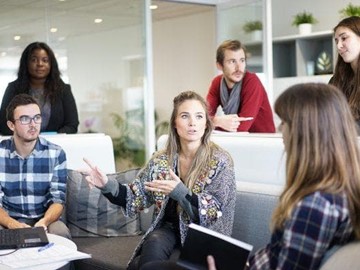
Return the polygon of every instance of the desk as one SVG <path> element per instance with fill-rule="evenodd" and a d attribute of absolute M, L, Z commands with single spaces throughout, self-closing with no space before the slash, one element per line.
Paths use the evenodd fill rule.
<path fill-rule="evenodd" d="M 51 234 L 47 234 L 49 242 L 53 242 L 55 244 L 62 245 L 74 250 L 78 250 L 76 244 L 72 241 L 66 238 L 57 235 Z M 45 264 L 40 265 L 31 267 L 31 270 L 48 270 L 57 269 L 68 264 L 70 262 L 66 261 L 61 261 L 63 262 L 57 262 Z M 0 264 L 0 265 L 0 270 L 9 270 L 14 269 L 2 264 Z M 10 252 L 12 250 L 0 250 L 0 254 L 2 254 Z M 23 250 L 39 249 L 39 247 L 34 247 L 36 248 L 27 248 Z M 23 269 L 25 268 L 21 268 L 19 269 Z"/>

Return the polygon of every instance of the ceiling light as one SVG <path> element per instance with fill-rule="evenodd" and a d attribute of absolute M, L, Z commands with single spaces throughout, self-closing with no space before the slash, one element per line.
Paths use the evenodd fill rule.
<path fill-rule="evenodd" d="M 3 57 L 7 55 L 7 53 L 5 52 L 1 52 L 1 56 Z"/>
<path fill-rule="evenodd" d="M 58 29 L 54 27 L 53 26 L 50 30 L 50 32 L 54 33 L 58 31 Z"/>
<path fill-rule="evenodd" d="M 158 8 L 158 6 L 156 5 L 150 5 L 150 9 L 154 10 Z"/>
<path fill-rule="evenodd" d="M 97 18 L 93 21 L 96 23 L 101 23 L 103 20 L 101 18 Z"/>
<path fill-rule="evenodd" d="M 20 35 L 16 35 L 15 37 L 14 35 L 14 40 L 18 41 L 19 39 L 20 41 L 21 37 Z"/>

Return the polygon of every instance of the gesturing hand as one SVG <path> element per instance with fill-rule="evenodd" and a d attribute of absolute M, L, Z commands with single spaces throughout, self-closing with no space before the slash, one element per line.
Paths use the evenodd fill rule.
<path fill-rule="evenodd" d="M 156 192 L 160 192 L 168 196 L 181 181 L 179 177 L 170 169 L 169 168 L 169 172 L 172 179 L 162 180 L 154 180 L 150 182 L 146 182 L 145 185 L 145 189 L 149 191 Z"/>
<path fill-rule="evenodd" d="M 108 177 L 96 166 L 91 163 L 88 159 L 84 158 L 83 157 L 84 162 L 91 168 L 87 170 L 83 170 L 80 172 L 87 175 L 85 178 L 91 188 L 95 186 L 100 188 L 104 186 L 105 186 L 108 181 Z"/>

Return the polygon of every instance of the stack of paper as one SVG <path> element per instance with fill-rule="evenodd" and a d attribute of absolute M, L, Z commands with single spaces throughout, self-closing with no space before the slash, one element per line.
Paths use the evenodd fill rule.
<path fill-rule="evenodd" d="M 39 252 L 39 248 L 28 248 L 20 249 L 15 252 L 11 254 L 0 257 L 0 263 L 8 266 L 12 268 L 27 268 L 32 266 L 41 265 L 58 262 L 68 262 L 74 260 L 80 259 L 91 258 L 90 254 L 83 253 L 62 245 L 54 245 Z"/>

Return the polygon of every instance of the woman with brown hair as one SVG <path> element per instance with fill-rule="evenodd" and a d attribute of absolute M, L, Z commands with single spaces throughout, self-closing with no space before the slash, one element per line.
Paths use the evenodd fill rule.
<path fill-rule="evenodd" d="M 342 90 L 346 97 L 350 106 L 353 115 L 359 127 L 360 125 L 360 17 L 356 16 L 352 16 L 344 19 L 337 24 L 334 28 L 334 37 L 338 53 L 337 61 L 334 74 L 329 83 L 337 87 Z"/>
<path fill-rule="evenodd" d="M 128 185 L 119 184 L 114 180 L 109 178 L 87 160 L 90 169 L 86 178 L 90 185 L 100 188 L 105 196 L 112 202 L 123 207 L 127 215 L 132 216 L 154 204 L 155 208 L 152 225 L 145 234 L 129 263 L 129 269 L 139 269 L 154 262 L 168 260 L 175 249 L 180 247 L 186 237 L 188 225 L 192 222 L 227 235 L 231 234 L 233 224 L 236 190 L 233 162 L 229 154 L 218 146 L 210 141 L 210 136 L 213 129 L 211 121 L 208 114 L 205 100 L 199 95 L 191 91 L 179 93 L 173 102 L 173 110 L 170 121 L 169 136 L 166 149 L 156 152 L 148 163 L 140 172 L 134 182 Z"/>
<path fill-rule="evenodd" d="M 342 246 L 354 239 L 360 239 L 360 157 L 355 123 L 344 95 L 335 87 L 324 84 L 310 84 L 293 85 L 279 96 L 275 104 L 275 111 L 282 121 L 280 127 L 283 137 L 286 154 L 286 181 L 285 188 L 280 197 L 279 203 L 273 214 L 272 225 L 272 235 L 270 243 L 263 249 L 259 250 L 250 260 L 250 269 L 318 269 L 326 253 L 337 246 Z"/>

